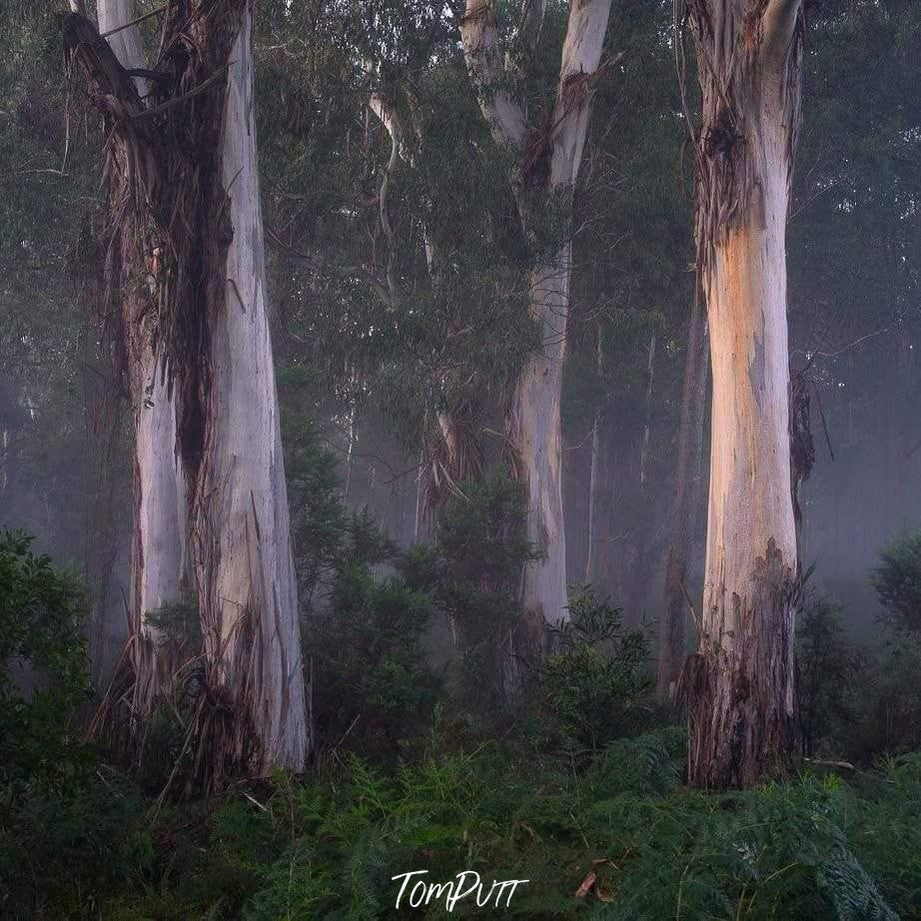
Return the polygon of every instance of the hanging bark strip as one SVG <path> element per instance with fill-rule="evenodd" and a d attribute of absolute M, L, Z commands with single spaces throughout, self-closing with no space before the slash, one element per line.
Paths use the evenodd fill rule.
<path fill-rule="evenodd" d="M 468 70 L 485 120 L 498 144 L 513 155 L 517 166 L 512 181 L 525 234 L 535 242 L 537 223 L 544 220 L 551 198 L 562 203 L 565 220 L 557 249 L 532 270 L 529 314 L 538 328 L 542 344 L 521 369 L 507 412 L 507 436 L 516 455 L 513 467 L 528 486 L 527 534 L 543 556 L 525 566 L 520 595 L 526 618 L 508 635 L 505 652 L 507 696 L 514 697 L 521 682 L 521 663 L 543 652 L 546 625 L 567 618 L 565 537 L 562 498 L 562 440 L 560 407 L 565 356 L 572 261 L 570 230 L 573 188 L 577 179 L 589 123 L 594 85 L 602 73 L 599 66 L 612 0 L 576 0 L 571 4 L 554 108 L 547 125 L 531 125 L 519 86 L 525 76 L 525 62 L 539 38 L 544 9 L 542 0 L 525 3 L 522 21 L 506 68 L 499 45 L 495 0 L 468 0 L 460 28 Z"/>
<path fill-rule="evenodd" d="M 148 276 L 155 295 L 155 338 L 168 388 L 176 403 L 176 442 L 188 490 L 190 535 L 204 648 L 204 690 L 198 706 L 197 780 L 208 790 L 220 786 L 227 775 L 263 772 L 276 763 L 297 770 L 303 767 L 309 740 L 277 402 L 265 300 L 265 270 L 255 142 L 250 8 L 246 0 L 177 1 L 165 11 L 158 61 L 148 75 L 153 91 L 143 104 L 132 81 L 90 22 L 75 13 L 65 20 L 65 49 L 87 72 L 92 99 L 103 114 L 114 157 L 125 164 L 126 204 L 138 225 L 131 267 Z"/>
<path fill-rule="evenodd" d="M 127 707 L 103 706 L 98 724 L 100 733 L 129 759 L 140 758 L 146 721 L 167 690 L 171 668 L 165 638 L 145 617 L 148 612 L 179 599 L 185 524 L 180 501 L 181 481 L 173 446 L 175 441 L 174 408 L 157 373 L 151 333 L 157 307 L 143 267 L 144 253 L 151 250 L 142 203 L 145 190 L 156 181 L 156 158 L 145 153 L 147 125 L 132 125 L 129 119 L 145 110 L 140 97 L 143 85 L 125 73 L 144 66 L 140 37 L 131 30 L 122 30 L 108 44 L 84 18 L 72 17 L 65 27 L 65 48 L 87 68 L 92 68 L 94 100 L 103 111 L 106 142 L 107 208 L 100 236 L 104 253 L 103 290 L 99 293 L 105 346 L 116 364 L 116 379 L 126 383 L 134 426 L 133 465 L 134 512 L 131 557 L 132 587 L 128 609 L 130 628 L 128 654 L 121 661 L 125 674 L 115 676 L 113 686 L 129 688 Z M 98 11 L 101 28 L 110 28 L 130 19 L 134 5 L 126 0 L 99 0 Z"/>
<path fill-rule="evenodd" d="M 799 120 L 803 21 L 801 0 L 689 0 L 685 9 L 695 42 L 702 99 L 702 123 L 696 138 L 697 177 L 696 230 L 698 269 L 708 308 L 713 376 L 711 469 L 706 572 L 699 652 L 688 660 L 684 680 L 690 723 L 689 770 L 691 784 L 706 788 L 743 787 L 758 782 L 795 750 L 794 612 L 798 569 L 790 470 L 789 395 L 785 235 L 795 143 Z"/>
<path fill-rule="evenodd" d="M 138 274 L 139 262 L 145 251 L 144 231 L 131 204 L 131 170 L 118 167 L 117 145 L 113 146 L 109 174 L 110 214 L 113 239 L 111 247 L 120 275 L 106 286 L 112 298 L 120 297 L 125 369 L 134 425 L 134 436 L 132 576 L 130 659 L 133 669 L 132 721 L 140 739 L 155 706 L 171 691 L 172 679 L 183 655 L 173 639 L 149 620 L 148 613 L 180 600 L 187 561 L 185 487 L 175 448 L 176 435 L 175 406 L 162 375 L 158 373 L 155 346 L 157 251 L 150 253 L 144 275 Z M 97 7 L 100 31 L 113 33 L 106 40 L 122 67 L 135 73 L 147 68 L 142 39 L 136 25 L 134 0 L 99 0 Z M 145 79 L 133 79 L 140 96 L 150 90 Z M 137 758 L 144 756 L 140 746 L 135 744 Z"/>

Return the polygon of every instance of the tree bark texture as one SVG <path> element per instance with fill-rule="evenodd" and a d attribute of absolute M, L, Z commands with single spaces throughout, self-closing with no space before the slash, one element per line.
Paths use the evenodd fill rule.
<path fill-rule="evenodd" d="M 794 613 L 797 578 L 797 557 L 790 474 L 788 338 L 787 334 L 785 232 L 796 134 L 799 118 L 802 12 L 799 0 L 692 0 L 688 8 L 697 51 L 703 119 L 697 139 L 697 189 L 696 234 L 699 272 L 708 307 L 713 383 L 710 488 L 706 568 L 700 646 L 685 671 L 690 729 L 689 774 L 692 785 L 705 788 L 749 787 L 783 762 L 795 745 Z"/>
<path fill-rule="evenodd" d="M 216 298 L 208 310 L 209 390 L 201 408 L 203 435 L 192 521 L 199 603 L 209 686 L 231 705 L 234 719 L 220 730 L 225 755 L 242 767 L 263 773 L 275 765 L 301 771 L 308 747 L 306 702 L 277 393 L 267 311 L 263 232 L 256 153 L 251 10 L 244 7 L 230 53 L 220 141 L 220 174 L 232 235 L 214 275 Z"/>
<path fill-rule="evenodd" d="M 481 108 L 497 142 L 515 155 L 518 165 L 513 183 L 525 232 L 533 237 L 535 225 L 552 196 L 564 204 L 565 224 L 558 249 L 531 272 L 530 315 L 538 327 L 541 344 L 521 369 L 507 413 L 507 434 L 516 457 L 516 473 L 528 484 L 527 531 L 542 557 L 524 567 L 520 594 L 526 621 L 509 636 L 506 659 L 510 666 L 509 688 L 516 684 L 516 664 L 541 650 L 545 625 L 567 618 L 565 535 L 563 525 L 560 409 L 572 263 L 571 233 L 572 199 L 588 128 L 593 88 L 599 74 L 600 57 L 611 6 L 610 0 L 579 0 L 571 5 L 553 114 L 548 126 L 530 125 L 520 93 L 521 60 L 538 39 L 544 4 L 539 2 L 526 4 L 510 67 L 504 67 L 498 44 L 498 25 L 494 0 L 468 0 L 461 30 L 467 65 Z"/>
<path fill-rule="evenodd" d="M 178 662 L 167 636 L 147 618 L 148 613 L 179 600 L 186 557 L 186 525 L 185 488 L 176 450 L 175 406 L 164 376 L 159 373 L 154 346 L 155 311 L 150 310 L 153 294 L 148 285 L 156 266 L 137 266 L 133 221 L 125 221 L 124 204 L 130 194 L 130 165 L 124 160 L 118 169 L 110 170 L 109 217 L 114 237 L 110 244 L 110 270 L 119 277 L 110 279 L 114 310 L 121 310 L 122 351 L 134 430 L 133 459 L 134 517 L 132 522 L 130 624 L 130 657 L 134 675 L 132 721 L 139 736 L 156 703 L 169 691 L 170 678 Z M 119 64 L 128 71 L 147 67 L 141 34 L 134 22 L 137 13 L 133 0 L 98 0 L 97 8 L 100 33 L 114 32 L 106 39 Z M 139 95 L 147 91 L 146 81 L 134 80 Z"/>
<path fill-rule="evenodd" d="M 150 96 L 142 101 L 136 87 L 89 21 L 76 14 L 65 20 L 65 48 L 87 70 L 93 98 L 106 123 L 110 169 L 118 170 L 125 191 L 119 204 L 136 226 L 124 255 L 135 274 L 146 277 L 151 297 L 144 309 L 156 318 L 156 347 L 167 395 L 175 401 L 175 442 L 186 485 L 189 539 L 204 649 L 203 688 L 195 715 L 198 746 L 192 773 L 205 790 L 220 786 L 229 775 L 265 773 L 273 765 L 302 770 L 310 742 L 299 636 L 298 613 L 273 364 L 266 306 L 266 278 L 255 136 L 251 10 L 247 0 L 208 2 L 172 2 L 165 11 L 160 54 Z M 156 443 L 169 435 L 168 425 L 152 431 Z M 138 316 L 129 333 L 138 336 Z"/>

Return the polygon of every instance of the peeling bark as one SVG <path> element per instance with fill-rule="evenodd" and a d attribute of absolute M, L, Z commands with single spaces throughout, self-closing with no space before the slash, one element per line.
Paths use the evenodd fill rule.
<path fill-rule="evenodd" d="M 785 231 L 799 109 L 802 36 L 801 3 L 783 0 L 692 0 L 688 9 L 697 49 L 703 121 L 697 140 L 697 224 L 698 268 L 708 307 L 713 379 L 711 470 L 705 587 L 699 652 L 689 660 L 685 676 L 690 725 L 689 774 L 692 785 L 707 788 L 742 787 L 756 783 L 783 762 L 795 746 L 794 634 L 797 558 L 790 471 Z"/>
<path fill-rule="evenodd" d="M 134 84 L 89 21 L 75 14 L 64 20 L 65 49 L 86 69 L 94 102 L 103 114 L 111 147 L 109 163 L 123 178 L 125 193 L 119 207 L 135 221 L 134 247 L 125 249 L 126 266 L 146 278 L 157 299 L 145 309 L 156 317 L 157 344 L 168 395 L 175 399 L 176 442 L 188 493 L 188 523 L 204 648 L 203 689 L 196 706 L 197 749 L 191 778 L 207 790 L 221 786 L 229 775 L 263 774 L 274 765 L 302 770 L 310 742 L 299 636 L 298 613 L 274 373 L 266 307 L 266 278 L 255 137 L 251 13 L 247 0 L 200 1 L 171 3 L 166 11 L 158 69 L 150 97 L 142 102 Z M 132 335 L 139 335 L 140 316 L 136 316 Z"/>
<path fill-rule="evenodd" d="M 129 197 L 130 168 L 110 170 L 109 207 L 115 237 L 111 243 L 119 277 L 110 280 L 120 302 L 125 368 L 134 427 L 133 466 L 134 515 L 131 558 L 132 588 L 129 616 L 131 624 L 130 652 L 134 676 L 132 718 L 136 734 L 142 734 L 145 723 L 159 700 L 169 691 L 171 675 L 177 665 L 165 635 L 146 618 L 148 613 L 180 599 L 186 552 L 185 488 L 176 453 L 175 406 L 162 375 L 158 373 L 151 308 L 154 295 L 149 286 L 150 272 L 138 273 L 134 222 L 124 222 L 123 202 Z M 100 33 L 119 29 L 106 40 L 121 67 L 129 70 L 146 68 L 146 59 L 138 26 L 123 27 L 137 18 L 134 0 L 99 0 L 97 7 Z M 146 82 L 134 79 L 139 95 L 147 91 Z"/>

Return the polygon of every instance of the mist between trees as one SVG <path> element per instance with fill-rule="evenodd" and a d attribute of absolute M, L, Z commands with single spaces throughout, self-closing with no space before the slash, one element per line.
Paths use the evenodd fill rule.
<path fill-rule="evenodd" d="M 52 795 L 76 808 L 113 783 L 131 799 L 126 828 L 147 808 L 153 816 L 118 881 L 81 863 L 86 897 L 70 893 L 48 856 L 46 895 L 33 896 L 15 860 L 6 867 L 12 917 L 85 915 L 97 903 L 119 917 L 177 917 L 141 897 L 133 872 L 167 885 L 150 827 L 197 843 L 207 822 L 255 822 L 253 833 L 275 842 L 283 807 L 291 846 L 304 901 L 284 903 L 267 851 L 219 917 L 390 917 L 388 878 L 425 867 L 403 838 L 340 901 L 321 880 L 363 845 L 329 811 L 359 809 L 364 794 L 388 806 L 362 816 L 368 833 L 398 816 L 453 829 L 433 838 L 433 880 L 464 872 L 457 845 L 501 815 L 472 807 L 468 792 L 500 769 L 524 780 L 546 772 L 555 797 L 575 796 L 594 817 L 580 847 L 575 817 L 552 847 L 536 819 L 520 818 L 540 869 L 517 863 L 504 877 L 538 881 L 515 899 L 559 898 L 559 917 L 587 902 L 615 917 L 761 917 L 772 909 L 836 918 L 917 917 L 921 868 L 892 871 L 864 833 L 884 754 L 887 783 L 918 784 L 921 530 L 921 208 L 921 9 L 909 0 L 517 0 L 173 0 L 6 4 L 0 12 L 0 440 L 1 715 L 8 763 L 0 790 L 27 794 L 2 831 L 27 830 L 41 850 L 61 829 L 40 814 Z M 646 804 L 676 796 L 689 827 L 708 801 L 787 818 L 799 831 L 762 843 L 765 865 L 697 867 L 688 851 L 655 897 L 636 875 L 658 846 L 632 818 L 615 854 L 598 817 L 604 785 Z M 456 799 L 422 819 L 428 772 L 442 772 Z M 175 897 L 188 918 L 208 910 L 208 886 Z M 633 745 L 652 767 L 637 783 L 619 778 Z M 710 853 L 731 854 L 743 832 L 724 821 Z M 784 859 L 806 842 L 814 855 L 787 880 Z M 854 798 L 861 821 L 843 820 L 829 798 Z M 527 812 L 535 804 L 510 781 L 500 792 Z M 210 838 L 199 879 L 220 878 Z M 801 826 L 821 798 L 828 823 Z M 463 829 L 462 810 L 473 809 L 483 827 Z M 482 854 L 510 858 L 487 834 Z M 115 833 L 101 814 L 98 842 Z"/>

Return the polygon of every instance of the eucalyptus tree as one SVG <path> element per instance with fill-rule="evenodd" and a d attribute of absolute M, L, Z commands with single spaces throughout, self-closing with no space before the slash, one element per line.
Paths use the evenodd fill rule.
<path fill-rule="evenodd" d="M 108 167 L 120 191 L 121 220 L 129 228 L 122 241 L 120 282 L 155 318 L 155 344 L 168 395 L 175 400 L 175 445 L 187 497 L 187 522 L 203 648 L 205 692 L 200 695 L 194 716 L 201 756 L 194 762 L 205 787 L 219 785 L 228 773 L 265 771 L 276 764 L 297 770 L 304 767 L 309 737 L 278 407 L 266 301 L 266 281 L 253 96 L 252 9 L 246 0 L 217 3 L 175 2 L 162 9 L 158 57 L 144 74 L 151 91 L 144 95 L 90 20 L 75 12 L 63 24 L 68 58 L 83 67 L 106 130 Z M 144 336 L 136 319 L 126 335 Z"/>
<path fill-rule="evenodd" d="M 176 412 L 174 396 L 161 369 L 155 346 L 156 315 L 151 309 L 151 287 L 158 272 L 159 251 L 154 247 L 144 268 L 137 263 L 133 225 L 124 212 L 132 197 L 130 168 L 124 164 L 110 171 L 104 248 L 105 307 L 112 328 L 113 354 L 118 356 L 130 404 L 133 423 L 133 484 L 134 512 L 132 519 L 129 653 L 132 667 L 132 743 L 143 736 L 148 718 L 169 691 L 173 673 L 180 665 L 173 655 L 171 638 L 147 615 L 179 602 L 183 592 L 192 588 L 188 581 L 186 488 L 176 449 Z M 149 68 L 134 0 L 97 0 L 98 25 L 119 65 L 127 72 L 141 73 Z M 138 76 L 133 79 L 140 98 L 152 90 L 145 78 Z"/>
<path fill-rule="evenodd" d="M 692 784 L 705 787 L 751 786 L 795 749 L 795 604 L 799 572 L 791 486 L 785 232 L 800 111 L 803 13 L 801 0 L 692 0 L 685 6 L 696 47 L 701 98 L 701 123 L 695 134 L 697 186 L 696 218 L 697 268 L 708 309 L 713 381 L 710 490 L 705 584 L 699 649 L 685 672 L 690 728 L 689 773 Z"/>
<path fill-rule="evenodd" d="M 522 5 L 520 25 L 505 59 L 500 44 L 496 0 L 468 0 L 460 25 L 467 66 L 482 112 L 496 142 L 510 159 L 512 183 L 524 232 L 538 253 L 530 278 L 529 312 L 541 340 L 518 374 L 506 415 L 507 436 L 514 454 L 516 473 L 528 486 L 528 534 L 541 556 L 525 566 L 520 593 L 526 619 L 509 635 L 507 655 L 510 689 L 518 680 L 516 663 L 542 646 L 545 623 L 567 618 L 566 555 L 562 497 L 562 458 L 561 403 L 572 265 L 571 220 L 572 199 L 588 130 L 594 88 L 603 74 L 600 63 L 611 5 L 610 0 L 577 0 L 570 7 L 552 110 L 541 121 L 528 115 L 527 102 L 527 72 L 541 33 L 545 11 L 544 0 L 527 0 Z M 562 218 L 563 228 L 556 227 L 555 241 L 538 240 L 551 212 Z"/>

